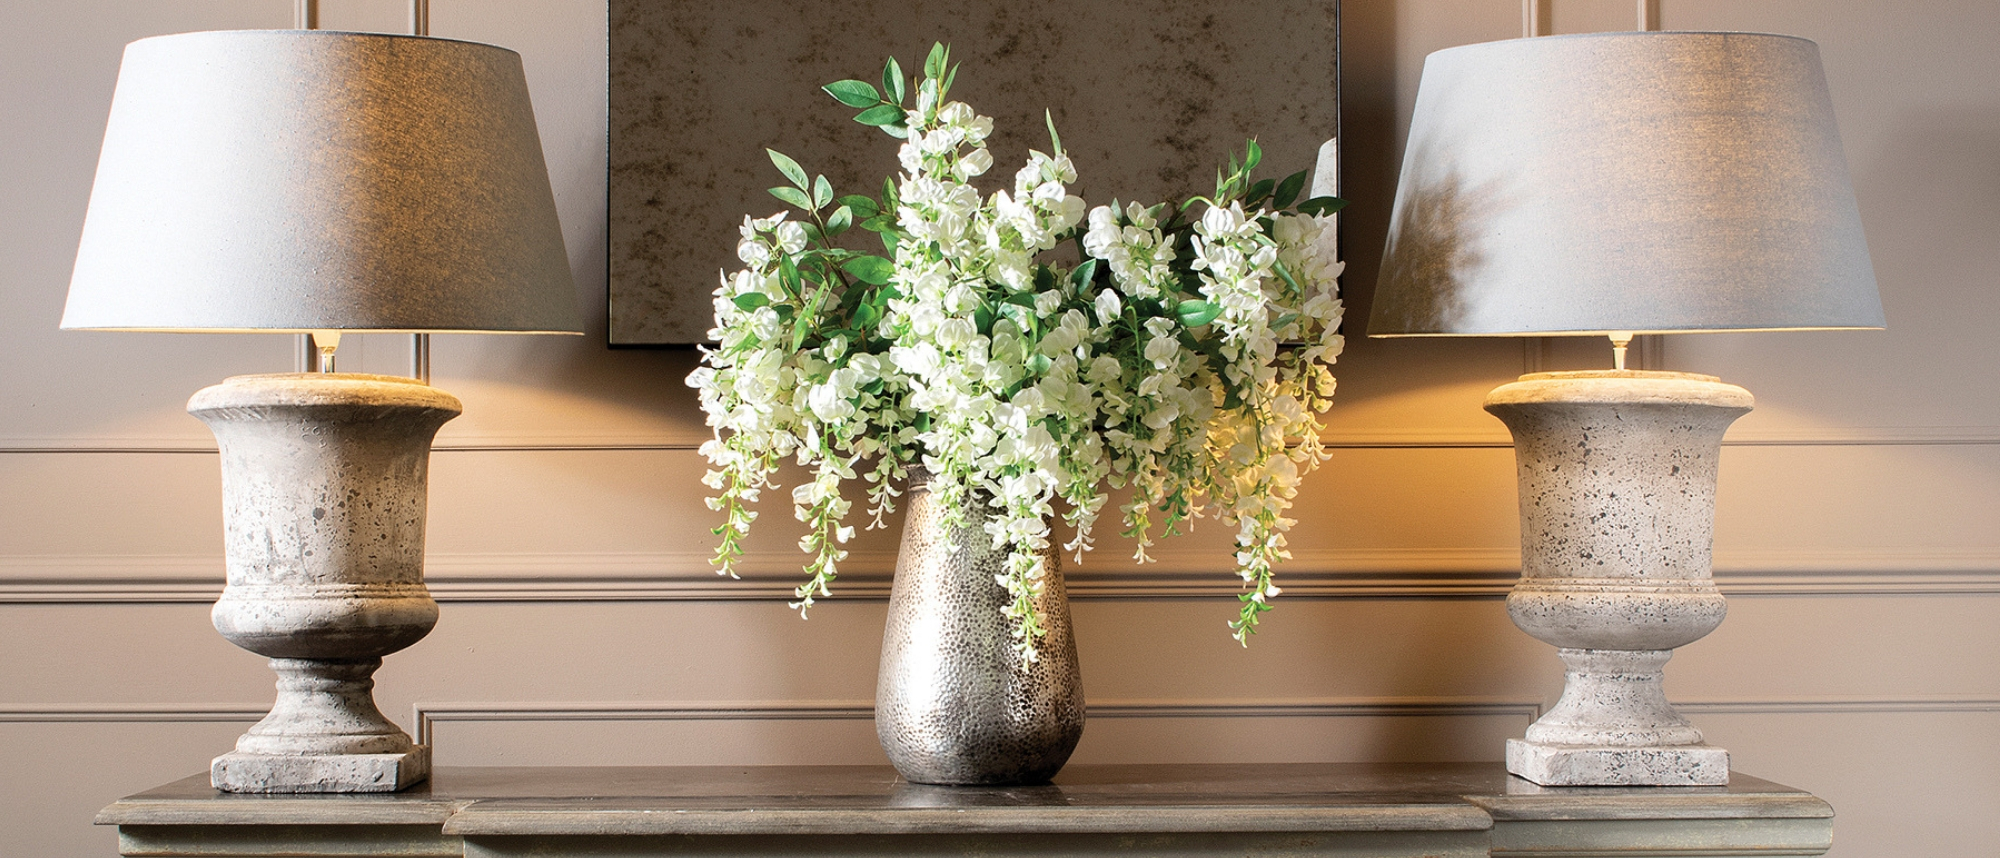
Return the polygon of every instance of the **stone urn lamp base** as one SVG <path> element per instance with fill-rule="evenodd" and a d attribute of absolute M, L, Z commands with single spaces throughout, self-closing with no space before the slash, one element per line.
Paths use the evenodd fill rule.
<path fill-rule="evenodd" d="M 1711 577 L 1715 488 L 1721 439 L 1728 425 L 1753 407 L 1749 392 L 1708 376 L 1666 372 L 1614 370 L 1528 374 L 1491 392 L 1485 407 L 1506 423 L 1515 440 L 1522 526 L 1522 581 L 1508 596 L 1509 615 L 1524 632 L 1557 647 L 1567 670 L 1562 698 L 1520 738 L 1507 742 L 1508 771 L 1540 785 L 1720 785 L 1728 783 L 1728 753 L 1703 742 L 1701 733 L 1667 703 L 1661 670 L 1675 648 L 1699 639 L 1721 624 L 1727 608 Z"/>
<path fill-rule="evenodd" d="M 214 759 L 211 784 L 221 791 L 258 793 L 342 793 L 395 791 L 424 780 L 430 773 L 430 752 L 383 716 L 372 699 L 373 675 L 384 656 L 417 643 L 434 627 L 439 611 L 423 582 L 428 456 L 436 430 L 462 410 L 456 398 L 411 379 L 357 374 L 279 374 L 234 377 L 194 395 L 188 411 L 208 424 L 217 438 L 222 460 L 228 586 L 211 614 L 216 627 L 230 642 L 271 659 L 278 695 L 270 714 L 238 740 L 235 752 Z"/>

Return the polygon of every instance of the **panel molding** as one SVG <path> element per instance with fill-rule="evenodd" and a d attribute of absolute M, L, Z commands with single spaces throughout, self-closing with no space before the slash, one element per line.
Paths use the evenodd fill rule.
<path fill-rule="evenodd" d="M 218 703 L 196 704 L 98 703 L 55 705 L 33 704 L 0 704 L 0 723 L 223 723 L 260 721 L 270 710 L 271 704 L 240 704 Z"/>
<path fill-rule="evenodd" d="M 1723 446 L 1955 446 L 2000 444 L 2000 426 L 1972 426 L 1948 427 L 1836 427 L 1735 431 L 1724 437 Z M 554 432 L 457 434 L 446 431 L 433 446 L 435 452 L 618 452 L 639 451 L 694 452 L 708 435 L 670 432 L 611 435 Z M 214 438 L 197 435 L 168 436 L 100 436 L 0 437 L 0 453 L 79 454 L 216 454 Z M 1379 431 L 1329 431 L 1321 439 L 1328 447 L 1344 449 L 1423 449 L 1504 448 L 1513 446 L 1510 435 L 1496 427 L 1492 429 L 1445 431 L 1422 429 L 1391 429 Z"/>
<path fill-rule="evenodd" d="M 435 744 L 437 725 L 445 723 L 630 721 L 636 722 L 725 721 L 874 720 L 873 700 L 801 700 L 779 701 L 520 702 L 512 701 L 415 703 L 411 712 L 415 738 L 420 743 Z M 1459 697 L 1383 697 L 1379 698 L 1313 698 L 1270 700 L 1188 700 L 1116 699 L 1087 701 L 1089 719 L 1190 718 L 1253 718 L 1426 717 L 1512 716 L 1532 721 L 1544 711 L 1541 700 Z"/>
<path fill-rule="evenodd" d="M 1682 713 L 1691 715 L 1728 714 L 1826 715 L 1831 714 L 1900 714 L 2000 713 L 2000 697 L 1984 696 L 1915 696 L 1905 697 L 1883 696 L 1848 697 L 1815 696 L 1766 699 L 1744 698 L 1674 701 L 1673 706 Z"/>
<path fill-rule="evenodd" d="M 434 744 L 438 725 L 448 723 L 632 721 L 738 721 L 873 720 L 873 702 L 868 700 L 775 701 L 527 702 L 518 701 L 419 702 L 412 708 L 417 741 Z M 1108 699 L 1087 702 L 1090 719 L 1206 718 L 1515 717 L 1529 723 L 1543 715 L 1547 701 L 1516 697 L 1361 697 L 1246 700 Z M 1790 697 L 1675 700 L 1675 708 L 1689 715 L 1754 714 L 1801 716 L 1845 714 L 1917 714 L 2000 713 L 2000 696 L 1796 696 Z"/>
<path fill-rule="evenodd" d="M 711 721 L 754 720 L 872 720 L 872 700 L 591 702 L 587 701 L 526 702 L 522 701 L 418 702 L 411 713 L 419 740 L 428 741 L 435 724 L 452 722 Z M 1111 699 L 1088 702 L 1090 717 L 1110 719 L 1177 718 L 1270 718 L 1517 716 L 1533 720 L 1543 713 L 1546 701 L 1521 697 L 1462 697 L 1458 696 L 1261 699 Z M 1675 707 L 1687 714 L 1774 714 L 1779 715 L 2000 713 L 2000 696 L 1821 696 L 1675 700 Z M 269 712 L 269 703 L 0 703 L 0 723 L 218 723 L 258 721 Z"/>
<path fill-rule="evenodd" d="M 790 600 L 803 560 L 789 552 L 762 553 L 746 558 L 738 581 L 714 575 L 705 551 L 645 553 L 511 554 L 434 554 L 427 558 L 427 582 L 436 599 L 447 602 L 685 601 Z M 1759 549 L 1717 552 L 1715 566 L 1719 586 L 1727 596 L 1926 596 L 2000 594 L 2000 549 L 1913 548 L 1841 551 Z M 1280 573 L 1288 598 L 1502 598 L 1518 579 L 1518 556 L 1514 548 L 1426 549 L 1300 550 Z M 0 604 L 77 603 L 211 603 L 220 595 L 224 563 L 219 556 L 151 555 L 0 555 Z M 1106 552 L 1096 564 L 1066 570 L 1069 593 L 1075 599 L 1230 597 L 1240 592 L 1221 552 L 1188 548 L 1156 550 L 1158 562 L 1138 567 Z M 855 551 L 835 587 L 838 598 L 887 599 L 895 557 L 893 551 Z"/>

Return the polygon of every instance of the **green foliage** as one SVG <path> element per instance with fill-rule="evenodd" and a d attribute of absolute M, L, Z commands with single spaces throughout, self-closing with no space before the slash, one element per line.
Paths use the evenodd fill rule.
<path fill-rule="evenodd" d="M 870 108 L 882 102 L 883 98 L 873 85 L 860 80 L 844 80 L 825 85 L 823 89 L 843 104 L 856 108 Z"/>
<path fill-rule="evenodd" d="M 791 187 L 772 187 L 767 190 L 771 195 L 788 204 L 808 212 L 814 211 L 814 207 L 811 200 L 802 189 Z"/>
<path fill-rule="evenodd" d="M 858 123 L 907 139 L 914 129 L 961 139 L 941 154 L 927 145 L 905 186 L 886 176 L 877 194 L 839 194 L 826 176 L 812 174 L 777 150 L 765 150 L 786 183 L 768 192 L 799 213 L 748 221 L 738 252 L 747 268 L 724 281 L 717 322 L 724 343 L 705 357 L 709 383 L 732 371 L 758 373 L 737 394 L 704 389 L 704 406 L 717 429 L 708 484 L 722 493 L 710 505 L 726 515 L 717 556 L 726 573 L 742 553 L 749 506 L 784 457 L 814 470 L 816 483 L 792 494 L 798 517 L 808 525 L 801 547 L 813 556 L 797 605 L 828 594 L 849 531 L 840 521 L 847 507 L 833 486 L 863 470 L 879 521 L 911 463 L 940 468 L 934 488 L 958 492 L 948 506 L 962 516 L 971 490 L 984 490 L 1004 508 L 1003 485 L 1057 485 L 1059 496 L 1006 508 L 1015 648 L 1029 658 L 1043 629 L 1032 598 L 1035 578 L 1020 566 L 1022 524 L 1039 522 L 1045 531 L 1050 500 L 1068 503 L 1063 514 L 1084 546 L 1106 486 L 1131 489 L 1119 513 L 1143 555 L 1155 534 L 1175 535 L 1207 508 L 1239 524 L 1238 571 L 1247 584 L 1238 618 L 1228 624 L 1245 641 L 1277 592 L 1270 569 L 1283 555 L 1283 516 L 1297 477 L 1261 470 L 1282 457 L 1308 471 L 1322 455 L 1312 419 L 1275 407 L 1279 392 L 1318 414 L 1331 390 L 1306 394 L 1313 360 L 1331 361 L 1339 307 L 1316 297 L 1331 290 L 1324 262 L 1301 250 L 1297 235 L 1317 236 L 1324 225 L 1285 219 L 1293 214 L 1325 216 L 1346 202 L 1323 196 L 1303 200 L 1308 172 L 1259 178 L 1263 149 L 1253 138 L 1218 171 L 1212 197 L 1192 197 L 1180 205 L 1112 206 L 1081 223 L 1082 201 L 1065 195 L 1075 177 L 1050 109 L 1043 112 L 1053 156 L 1037 152 L 1004 206 L 971 181 L 992 165 L 984 146 L 992 121 L 948 100 L 957 70 L 944 43 L 932 45 L 914 81 L 891 56 L 883 65 L 880 83 L 840 79 L 823 87 Z M 967 386 L 954 401 L 985 403 L 964 413 L 1027 412 L 1030 436 L 1043 452 L 993 469 L 1002 449 L 1025 449 L 1018 421 L 1000 446 L 986 427 L 985 453 L 939 453 L 974 446 L 938 404 L 911 406 L 917 370 L 895 368 L 915 350 L 928 360 L 985 362 L 978 372 L 941 374 Z M 1078 451 L 1130 457 L 1097 471 L 1076 463 Z M 1317 344 L 1274 346 L 1281 328 L 1289 338 L 1304 332 Z M 1133 253 L 1148 256 L 1147 280 L 1135 286 Z M 1312 435 L 1311 450 L 1288 452 L 1286 436 Z M 861 252 L 857 228 L 879 239 L 882 252 Z M 770 397 L 749 408 L 729 396 Z M 747 429 L 731 420 L 781 421 Z"/>

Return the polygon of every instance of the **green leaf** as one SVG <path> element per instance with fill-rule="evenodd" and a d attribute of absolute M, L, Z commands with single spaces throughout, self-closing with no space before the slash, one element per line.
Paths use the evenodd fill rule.
<path fill-rule="evenodd" d="M 1252 207 L 1270 195 L 1273 190 L 1275 183 L 1272 179 L 1263 179 L 1252 185 L 1246 194 L 1244 202 L 1247 209 Z"/>
<path fill-rule="evenodd" d="M 1015 293 L 1008 295 L 1005 299 L 1005 303 L 1032 309 L 1036 308 L 1036 300 L 1034 295 L 1029 293 Z"/>
<path fill-rule="evenodd" d="M 1297 210 L 1303 214 L 1321 216 L 1338 212 L 1347 206 L 1348 200 L 1336 197 L 1321 196 L 1313 198 L 1300 203 Z"/>
<path fill-rule="evenodd" d="M 764 293 L 752 292 L 739 295 L 733 299 L 733 303 L 740 309 L 747 312 L 769 304 L 769 298 Z"/>
<path fill-rule="evenodd" d="M 1045 123 L 1049 132 L 1054 154 L 1058 155 L 1062 154 L 1062 145 L 1054 124 L 1052 114 L 1049 110 L 1045 109 Z M 1114 204 L 1113 211 L 1117 211 L 1117 208 Z"/>
<path fill-rule="evenodd" d="M 794 301 L 800 299 L 802 295 L 800 284 L 801 279 L 799 271 L 792 257 L 788 255 L 780 255 L 780 284 Z"/>
<path fill-rule="evenodd" d="M 1255 139 L 1246 141 L 1246 154 L 1243 166 L 1243 171 L 1246 176 L 1256 168 L 1261 161 L 1262 151 Z"/>
<path fill-rule="evenodd" d="M 983 304 L 974 311 L 974 320 L 979 333 L 983 336 L 990 336 L 996 319 L 996 313 L 991 309 Z"/>
<path fill-rule="evenodd" d="M 861 303 L 855 310 L 853 319 L 856 325 L 865 329 L 872 326 L 883 317 L 882 310 L 872 303 Z"/>
<path fill-rule="evenodd" d="M 852 224 L 853 213 L 850 207 L 843 205 L 834 210 L 827 220 L 826 225 L 826 232 L 830 235 L 837 235 L 849 229 Z"/>
<path fill-rule="evenodd" d="M 846 106 L 857 108 L 865 108 L 873 106 L 883 101 L 875 87 L 868 82 L 849 79 L 828 84 L 821 88 Z"/>
<path fill-rule="evenodd" d="M 1274 264 L 1274 269 L 1291 288 L 1296 293 L 1304 293 L 1304 289 L 1287 267 L 1281 263 Z"/>
<path fill-rule="evenodd" d="M 1098 260 L 1094 258 L 1088 258 L 1076 267 L 1070 274 L 1071 283 L 1075 291 L 1081 293 L 1094 277 L 1098 266 Z"/>
<path fill-rule="evenodd" d="M 811 202 L 804 192 L 798 188 L 786 187 L 774 187 L 769 189 L 769 193 L 780 200 L 806 211 L 812 211 Z"/>
<path fill-rule="evenodd" d="M 861 256 L 849 260 L 841 266 L 847 273 L 866 283 L 873 285 L 882 285 L 888 282 L 894 271 L 894 265 L 890 260 L 873 256 Z"/>
<path fill-rule="evenodd" d="M 899 235 L 894 229 L 883 229 L 878 231 L 878 236 L 886 251 L 891 257 L 896 254 L 898 245 L 900 240 Z"/>
<path fill-rule="evenodd" d="M 883 72 L 883 92 L 888 96 L 885 100 L 900 105 L 906 98 L 905 77 L 897 60 L 893 57 L 889 57 L 885 64 Z"/>
<path fill-rule="evenodd" d="M 812 319 L 811 315 L 802 313 L 794 321 L 790 347 L 790 351 L 797 352 L 801 350 L 804 344 Z"/>
<path fill-rule="evenodd" d="M 1207 301 L 1185 300 L 1178 303 L 1177 314 L 1180 320 L 1186 327 L 1193 328 L 1208 324 L 1220 316 L 1222 309 L 1219 305 Z"/>
<path fill-rule="evenodd" d="M 813 207 L 815 211 L 828 205 L 833 200 L 833 190 L 828 179 L 824 175 L 820 175 L 815 178 L 812 189 L 813 201 Z"/>
<path fill-rule="evenodd" d="M 799 189 L 805 189 L 808 185 L 805 171 L 791 158 L 779 152 L 767 148 L 767 154 L 775 166 Z"/>
<path fill-rule="evenodd" d="M 874 199 L 861 195 L 850 194 L 839 197 L 837 202 L 851 210 L 854 217 L 863 220 L 876 216 L 880 211 L 878 204 Z"/>
<path fill-rule="evenodd" d="M 879 126 L 877 128 L 887 135 L 897 139 L 907 139 L 910 133 L 906 123 L 898 123 Z"/>
<path fill-rule="evenodd" d="M 1274 208 L 1281 209 L 1289 207 L 1297 198 L 1305 183 L 1307 171 L 1302 170 L 1287 177 L 1277 185 L 1273 202 Z"/>
<path fill-rule="evenodd" d="M 935 42 L 924 64 L 924 74 L 926 78 L 936 79 L 943 75 L 948 58 L 948 48 L 942 43 Z"/>
<path fill-rule="evenodd" d="M 881 104 L 863 111 L 854 117 L 854 121 L 868 126 L 888 126 L 902 123 L 905 117 L 905 112 L 900 106 L 892 104 Z"/>

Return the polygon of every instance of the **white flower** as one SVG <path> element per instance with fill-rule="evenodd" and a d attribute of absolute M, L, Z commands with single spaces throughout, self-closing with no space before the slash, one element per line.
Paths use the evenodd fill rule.
<path fill-rule="evenodd" d="M 993 160 L 989 151 L 983 147 L 972 151 L 959 159 L 955 167 L 955 171 L 961 179 L 968 179 L 982 175 L 993 166 Z"/>
<path fill-rule="evenodd" d="M 787 254 L 798 254 L 806 248 L 808 241 L 807 233 L 800 223 L 788 221 L 778 225 L 775 231 L 776 244 Z"/>
<path fill-rule="evenodd" d="M 737 248 L 737 257 L 746 265 L 753 269 L 762 269 L 771 263 L 772 259 L 771 248 L 756 238 L 747 238 L 740 242 Z"/>
<path fill-rule="evenodd" d="M 1017 654 L 1034 659 L 1039 619 L 1032 601 L 1053 575 L 1044 558 L 1058 510 L 1074 533 L 1063 548 L 1083 552 L 1110 490 L 1120 489 L 1119 519 L 1142 559 L 1161 527 L 1206 513 L 1234 529 L 1237 572 L 1246 585 L 1242 613 L 1231 626 L 1241 638 L 1279 592 L 1271 571 L 1285 556 L 1290 507 L 1302 476 L 1327 459 L 1319 421 L 1336 386 L 1329 366 L 1344 345 L 1331 218 L 1244 209 L 1239 201 L 1186 213 L 1134 201 L 1092 208 L 1069 190 L 1077 171 L 1066 153 L 1031 152 L 1008 187 L 986 195 L 969 183 L 992 171 L 991 119 L 948 97 L 940 80 L 919 81 L 895 180 L 897 238 L 888 290 L 857 282 L 818 283 L 813 274 L 803 295 L 788 294 L 775 266 L 784 256 L 809 273 L 845 258 L 812 242 L 807 224 L 778 215 L 743 219 L 736 250 L 744 268 L 723 275 L 713 297 L 716 342 L 688 378 L 716 435 L 702 446 L 711 507 L 721 514 L 719 570 L 731 574 L 761 490 L 773 488 L 781 461 L 793 458 L 808 477 L 790 491 L 812 579 L 797 592 L 801 611 L 825 594 L 853 533 L 841 487 L 862 472 L 875 521 L 891 510 L 907 469 L 921 465 L 936 474 L 931 495 L 947 506 L 947 520 L 990 510 L 985 532 L 1006 558 L 996 583 L 1006 589 Z M 1109 277 L 1079 284 L 1054 249 L 1074 239 Z M 1214 322 L 1189 330 L 1174 311 L 1193 292 L 1220 309 Z M 885 310 L 879 319 L 857 323 L 863 294 Z"/>
<path fill-rule="evenodd" d="M 1122 303 L 1115 291 L 1107 289 L 1100 292 L 1094 302 L 1094 308 L 1100 325 L 1109 325 L 1116 321 L 1122 315 Z"/>

